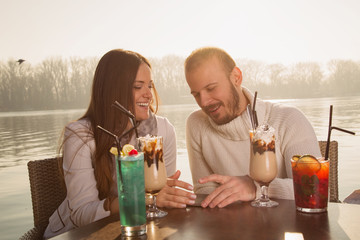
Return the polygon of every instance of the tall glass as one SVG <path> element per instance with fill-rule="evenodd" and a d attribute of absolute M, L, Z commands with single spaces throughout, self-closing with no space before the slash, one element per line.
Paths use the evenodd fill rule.
<path fill-rule="evenodd" d="M 138 236 L 146 233 L 146 214 L 145 197 L 144 174 L 144 156 L 142 152 L 136 155 L 121 157 L 116 155 L 116 165 L 119 207 L 121 227 L 121 232 L 123 236 Z"/>
<path fill-rule="evenodd" d="M 162 136 L 148 136 L 138 138 L 140 151 L 144 152 L 144 160 L 145 188 L 146 194 L 150 201 L 147 211 L 147 218 L 158 218 L 166 216 L 168 213 L 157 208 L 156 203 L 156 197 L 159 191 L 166 185 L 167 179 L 166 171 L 164 162 L 163 157 L 163 140 Z"/>
<path fill-rule="evenodd" d="M 261 125 L 254 132 L 250 130 L 250 177 L 260 185 L 261 191 L 261 196 L 257 199 L 251 202 L 252 207 L 273 207 L 278 206 L 278 203 L 269 199 L 268 194 L 268 187 L 272 180 L 276 177 L 277 173 L 277 167 L 275 149 L 275 129 L 267 125 Z"/>
<path fill-rule="evenodd" d="M 324 160 L 324 158 L 316 158 L 310 155 L 305 155 L 303 156 L 295 156 L 291 159 L 293 178 L 294 190 L 296 209 L 301 212 L 314 213 L 323 212 L 327 211 L 328 195 L 329 162 L 329 160 Z"/>

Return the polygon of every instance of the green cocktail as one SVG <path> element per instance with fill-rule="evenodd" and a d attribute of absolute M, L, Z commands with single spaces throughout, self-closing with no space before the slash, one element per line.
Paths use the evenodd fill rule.
<path fill-rule="evenodd" d="M 136 155 L 121 157 L 117 156 L 116 159 L 117 179 L 119 206 L 121 229 L 123 235 L 128 236 L 134 236 L 146 234 L 146 215 L 145 196 L 144 173 L 144 156 L 142 152 Z M 119 167 L 121 167 L 121 171 L 119 171 Z"/>

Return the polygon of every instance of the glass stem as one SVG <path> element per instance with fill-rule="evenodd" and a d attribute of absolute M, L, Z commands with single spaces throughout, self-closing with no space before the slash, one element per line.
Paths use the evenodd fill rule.
<path fill-rule="evenodd" d="M 268 192 L 268 186 L 264 185 L 262 185 L 261 188 L 261 196 L 260 200 L 263 202 L 267 202 L 269 201 Z"/>
<path fill-rule="evenodd" d="M 156 195 L 153 195 L 153 206 L 152 206 L 154 211 L 158 210 L 157 209 L 156 200 Z"/>

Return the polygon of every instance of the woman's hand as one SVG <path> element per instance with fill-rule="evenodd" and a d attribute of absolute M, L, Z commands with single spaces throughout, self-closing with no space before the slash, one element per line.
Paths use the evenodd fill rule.
<path fill-rule="evenodd" d="M 181 173 L 178 169 L 175 174 L 167 179 L 167 184 L 162 189 L 159 193 L 156 199 L 156 204 L 158 207 L 177 208 L 184 208 L 188 205 L 192 205 L 195 203 L 196 195 L 192 192 L 193 186 L 185 182 L 178 180 Z"/>

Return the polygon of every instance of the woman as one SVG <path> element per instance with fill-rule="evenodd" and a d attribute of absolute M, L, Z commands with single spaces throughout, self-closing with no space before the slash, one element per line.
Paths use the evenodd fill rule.
<path fill-rule="evenodd" d="M 65 129 L 63 145 L 62 144 L 63 160 L 62 164 L 67 191 L 67 197 L 49 219 L 49 224 L 44 234 L 45 239 L 54 236 L 76 227 L 82 226 L 115 213 L 119 212 L 116 183 L 115 165 L 114 158 L 108 150 L 114 145 L 114 139 L 96 127 L 99 125 L 119 136 L 132 126 L 127 116 L 111 106 L 116 101 L 129 109 L 140 123 L 138 128 L 139 137 L 148 134 L 163 136 L 164 146 L 164 159 L 168 176 L 173 176 L 168 179 L 167 184 L 159 193 L 157 199 L 157 206 L 162 207 L 184 208 L 188 204 L 194 204 L 195 195 L 188 191 L 194 189 L 191 185 L 178 180 L 181 171 L 176 171 L 176 140 L 174 128 L 167 119 L 155 115 L 158 104 L 158 96 L 152 80 L 151 66 L 147 59 L 139 54 L 134 52 L 117 49 L 108 52 L 101 58 L 96 69 L 93 81 L 91 101 L 85 115 L 78 120 L 67 125 Z M 122 146 L 126 143 L 135 144 L 135 134 L 133 133 L 122 139 Z M 153 107 L 154 100 L 156 108 Z"/>

